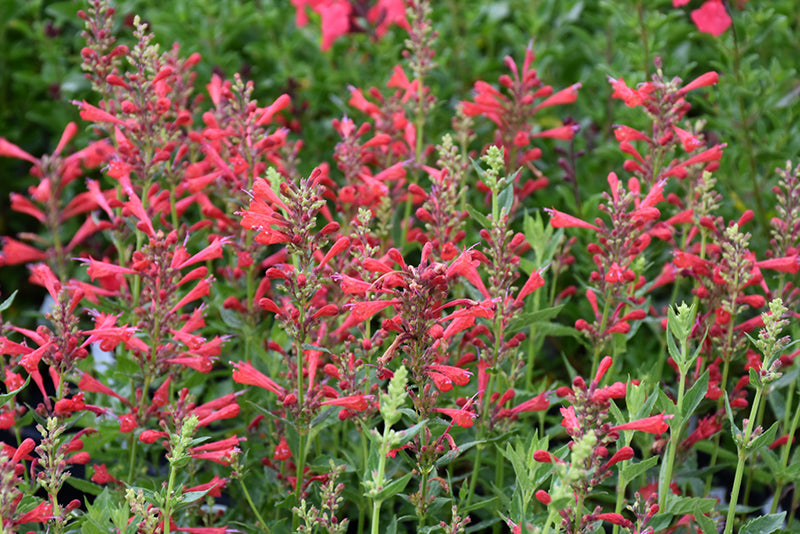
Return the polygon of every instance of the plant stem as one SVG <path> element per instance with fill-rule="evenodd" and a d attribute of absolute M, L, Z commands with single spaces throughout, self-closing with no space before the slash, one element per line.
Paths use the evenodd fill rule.
<path fill-rule="evenodd" d="M 781 456 L 781 466 L 783 471 L 788 464 L 790 451 L 792 447 L 792 438 L 794 435 L 800 421 L 800 406 L 795 408 L 793 417 L 789 428 L 788 435 L 791 438 L 783 446 Z M 776 513 L 778 505 L 783 488 L 786 485 L 782 482 L 779 482 L 776 487 L 771 509 L 771 513 Z M 787 402 L 787 406 L 791 406 L 791 404 Z M 789 391 L 793 391 L 794 387 Z M 790 514 L 791 517 L 794 514 Z"/>
<path fill-rule="evenodd" d="M 384 483 L 385 473 L 386 456 L 388 452 L 388 448 L 387 444 L 389 440 L 389 433 L 391 426 L 387 424 L 384 427 L 383 438 L 379 450 L 379 459 L 376 479 L 380 485 Z M 371 520 L 371 534 L 379 534 L 380 518 L 380 508 L 383 501 L 378 499 L 373 499 L 372 515 Z"/>
<path fill-rule="evenodd" d="M 170 472 L 164 506 L 164 534 L 170 534 L 170 528 L 172 509 L 172 497 L 177 469 L 173 463 L 170 467 Z"/>
<path fill-rule="evenodd" d="M 676 420 L 673 421 L 670 430 L 670 437 L 666 459 L 660 479 L 658 492 L 660 509 L 665 510 L 666 498 L 669 491 L 669 485 L 673 474 L 675 457 L 678 443 L 680 438 L 684 422 L 683 415 L 683 402 L 685 393 L 686 375 L 685 371 L 681 370 L 679 382 L 679 388 L 677 400 L 677 409 Z M 684 340 L 682 348 L 684 355 L 686 346 Z"/>
<path fill-rule="evenodd" d="M 265 532 L 269 533 L 270 531 L 265 520 L 263 518 L 259 512 L 252 499 L 246 486 L 241 478 L 239 478 L 239 482 L 246 499 L 251 509 L 255 515 L 257 519 L 259 525 L 263 528 Z"/>
<path fill-rule="evenodd" d="M 745 103 L 741 91 L 737 89 L 737 103 L 741 121 L 740 130 L 745 142 L 752 185 L 752 193 L 756 203 L 757 212 L 756 217 L 761 224 L 759 226 L 766 243 L 769 239 L 768 230 L 769 226 L 766 219 L 766 213 L 761 195 L 761 186 L 757 174 L 757 169 L 753 143 L 746 115 Z M 731 27 L 734 45 L 733 62 L 733 70 L 737 88 L 742 87 L 742 83 L 740 65 L 740 59 L 742 52 L 740 45 L 735 23 L 731 23 Z"/>
<path fill-rule="evenodd" d="M 738 455 L 738 461 L 730 499 L 724 534 L 731 534 L 733 530 L 733 524 L 735 517 L 741 483 L 744 471 L 745 463 L 749 454 L 746 449 L 750 440 L 755 424 L 755 420 L 761 400 L 763 392 L 763 386 L 756 388 L 756 393 L 751 410 L 744 436 L 741 443 L 737 443 Z"/>

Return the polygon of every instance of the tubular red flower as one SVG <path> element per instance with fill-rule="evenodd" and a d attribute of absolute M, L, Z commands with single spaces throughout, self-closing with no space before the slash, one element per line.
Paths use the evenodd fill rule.
<path fill-rule="evenodd" d="M 331 405 L 343 407 L 355 411 L 362 411 L 369 407 L 371 396 L 361 394 L 352 395 L 328 400 L 320 403 L 322 405 Z"/>
<path fill-rule="evenodd" d="M 280 442 L 276 447 L 273 457 L 274 460 L 283 461 L 287 460 L 293 457 L 285 436 L 281 436 Z"/>
<path fill-rule="evenodd" d="M 549 408 L 549 400 L 547 399 L 546 392 L 544 392 L 528 400 L 523 402 L 511 409 L 512 413 L 517 414 L 524 412 L 542 411 Z"/>
<path fill-rule="evenodd" d="M 718 72 L 710 71 L 701 75 L 689 83 L 679 90 L 678 94 L 684 94 L 689 91 L 695 89 L 711 85 L 717 85 L 719 78 Z"/>
<path fill-rule="evenodd" d="M 612 98 L 618 98 L 623 100 L 627 107 L 637 107 L 643 103 L 647 95 L 639 91 L 629 88 L 626 84 L 623 78 L 615 79 L 609 77 L 609 80 L 614 90 L 612 94 Z"/>
<path fill-rule="evenodd" d="M 580 424 L 577 418 L 575 411 L 574 406 L 567 407 L 562 407 L 560 410 L 563 418 L 561 424 L 561 426 L 565 428 L 566 432 L 571 435 L 580 431 Z"/>
<path fill-rule="evenodd" d="M 732 21 L 726 10 L 721 0 L 707 0 L 700 8 L 692 11 L 691 16 L 692 20 L 695 24 L 700 32 L 707 33 L 717 37 L 726 31 L 732 23 Z"/>
<path fill-rule="evenodd" d="M 599 365 L 594 379 L 594 383 L 599 384 L 607 370 L 611 367 L 613 363 L 613 359 L 609 356 L 605 356 L 601 361 Z"/>
<path fill-rule="evenodd" d="M 634 455 L 633 449 L 629 446 L 624 446 L 619 450 L 604 464 L 603 469 L 608 469 L 617 463 L 623 461 L 630 460 Z"/>
<path fill-rule="evenodd" d="M 0 156 L 15 158 L 25 160 L 35 165 L 38 165 L 39 160 L 16 145 L 8 141 L 7 139 L 0 137 Z"/>
<path fill-rule="evenodd" d="M 666 431 L 670 427 L 666 420 L 670 419 L 674 416 L 661 414 L 652 416 L 641 419 L 620 425 L 615 426 L 610 430 L 635 430 L 655 434 L 660 434 Z"/>
<path fill-rule="evenodd" d="M 33 509 L 14 520 L 12 523 L 16 525 L 30 523 L 41 523 L 49 520 L 52 515 L 52 505 L 47 502 L 42 502 Z"/>
<path fill-rule="evenodd" d="M 258 386 L 274 393 L 281 399 L 285 396 L 285 390 L 271 379 L 256 369 L 248 362 L 229 362 L 234 366 L 233 377 L 234 381 L 241 384 Z"/>
<path fill-rule="evenodd" d="M 80 107 L 80 118 L 89 122 L 107 122 L 121 126 L 126 126 L 126 122 L 84 101 L 80 102 L 72 102 Z"/>
<path fill-rule="evenodd" d="M 442 413 L 452 418 L 454 424 L 464 428 L 468 428 L 473 426 L 473 420 L 477 415 L 469 409 L 463 408 L 459 409 L 445 408 L 436 408 L 435 411 Z"/>
<path fill-rule="evenodd" d="M 463 386 L 468 384 L 472 374 L 470 371 L 457 367 L 446 365 L 436 364 L 432 364 L 427 367 L 429 369 L 442 374 L 456 384 Z"/>
<path fill-rule="evenodd" d="M 616 513 L 602 513 L 594 515 L 595 519 L 600 520 L 607 521 L 613 524 L 629 528 L 633 526 L 633 523 L 629 520 L 625 518 L 620 514 Z"/>
<path fill-rule="evenodd" d="M 545 282 L 539 270 L 534 270 L 520 290 L 515 300 L 515 305 L 521 306 L 524 298 L 538 289 L 544 286 Z"/>
<path fill-rule="evenodd" d="M 352 312 L 353 317 L 359 322 L 365 321 L 380 311 L 388 307 L 399 303 L 400 299 L 391 299 L 383 301 L 370 301 L 360 302 L 348 305 Z"/>
<path fill-rule="evenodd" d="M 545 211 L 551 216 L 550 223 L 552 227 L 557 228 L 575 227 L 589 229 L 599 232 L 600 228 L 571 215 L 559 211 L 553 208 L 545 208 Z"/>

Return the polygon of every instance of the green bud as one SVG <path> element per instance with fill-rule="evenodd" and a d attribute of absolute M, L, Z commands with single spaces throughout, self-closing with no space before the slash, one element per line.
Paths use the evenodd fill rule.
<path fill-rule="evenodd" d="M 387 389 L 387 394 L 381 394 L 380 405 L 381 414 L 387 426 L 391 426 L 401 419 L 402 414 L 398 410 L 404 403 L 407 396 L 406 388 L 407 384 L 407 370 L 405 366 L 401 366 L 395 373 L 391 380 Z"/>

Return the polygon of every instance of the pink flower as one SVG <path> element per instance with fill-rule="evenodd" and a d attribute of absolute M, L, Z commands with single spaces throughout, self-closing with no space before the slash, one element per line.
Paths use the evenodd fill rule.
<path fill-rule="evenodd" d="M 695 24 L 700 32 L 707 33 L 717 37 L 726 31 L 732 22 L 721 0 L 708 0 L 698 9 L 692 11 L 691 16 L 692 20 Z"/>

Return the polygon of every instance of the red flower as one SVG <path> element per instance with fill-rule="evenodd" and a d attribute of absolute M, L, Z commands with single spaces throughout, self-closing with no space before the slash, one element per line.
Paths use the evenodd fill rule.
<path fill-rule="evenodd" d="M 276 394 L 282 400 L 285 396 L 285 390 L 271 379 L 256 369 L 248 362 L 229 362 L 234 366 L 233 377 L 234 381 L 241 384 L 257 386 L 270 391 Z"/>
<path fill-rule="evenodd" d="M 512 413 L 517 414 L 524 412 L 542 411 L 549 408 L 549 401 L 546 396 L 546 392 L 544 392 L 522 403 L 511 409 Z"/>
<path fill-rule="evenodd" d="M 633 526 L 632 522 L 623 517 L 621 514 L 615 513 L 601 513 L 595 515 L 595 519 L 607 521 L 613 524 L 622 526 L 625 528 L 629 528 Z"/>
<path fill-rule="evenodd" d="M 672 415 L 666 415 L 662 414 L 648 417 L 620 425 L 612 427 L 612 430 L 636 430 L 648 433 L 656 434 L 660 434 L 666 431 L 670 427 L 666 421 L 666 420 L 672 418 Z"/>
<path fill-rule="evenodd" d="M 160 438 L 169 438 L 169 434 L 163 431 L 149 430 L 144 430 L 140 435 L 138 439 L 144 443 L 150 444 L 154 443 Z"/>
<path fill-rule="evenodd" d="M 282 461 L 290 459 L 292 456 L 292 454 L 285 436 L 281 436 L 281 440 L 275 450 L 273 457 L 274 460 Z"/>
<path fill-rule="evenodd" d="M 618 98 L 623 100 L 628 107 L 636 107 L 642 104 L 647 97 L 646 91 L 641 91 L 629 88 L 626 84 L 623 78 L 615 79 L 609 77 L 609 80 L 614 90 L 612 94 L 612 98 Z"/>
<path fill-rule="evenodd" d="M 435 410 L 452 418 L 454 424 L 464 428 L 468 428 L 473 426 L 473 420 L 477 415 L 466 407 L 458 409 L 446 408 L 436 408 Z"/>
<path fill-rule="evenodd" d="M 39 164 L 39 160 L 16 145 L 8 141 L 4 138 L 0 138 L 0 156 L 9 157 L 26 160 L 35 165 Z"/>
<path fill-rule="evenodd" d="M 91 481 L 97 484 L 106 484 L 112 482 L 116 483 L 120 483 L 120 481 L 109 474 L 105 464 L 94 465 L 94 472 L 91 478 Z"/>
<path fill-rule="evenodd" d="M 539 489 L 535 494 L 536 499 L 540 502 L 545 505 L 549 505 L 552 500 L 552 498 L 547 491 Z"/>
<path fill-rule="evenodd" d="M 561 228 L 576 227 L 590 229 L 599 232 L 600 228 L 575 217 L 551 208 L 545 208 L 545 211 L 551 216 L 550 223 L 553 228 Z"/>
<path fill-rule="evenodd" d="M 352 395 L 328 400 L 321 403 L 321 405 L 331 405 L 340 406 L 355 411 L 363 411 L 368 407 L 371 396 L 361 394 Z"/>
<path fill-rule="evenodd" d="M 700 32 L 707 33 L 717 37 L 726 31 L 732 22 L 721 0 L 708 0 L 698 9 L 692 11 L 691 16 L 692 20 L 695 24 Z"/>
<path fill-rule="evenodd" d="M 52 505 L 47 502 L 42 502 L 32 510 L 24 514 L 15 520 L 12 524 L 39 523 L 45 522 L 50 519 L 52 514 Z"/>
<path fill-rule="evenodd" d="M 220 478 L 218 475 L 214 475 L 214 477 L 207 483 L 192 487 L 184 487 L 183 492 L 185 493 L 201 491 L 208 491 L 207 495 L 213 497 L 221 497 L 221 491 L 226 485 L 228 480 L 224 478 Z"/>
<path fill-rule="evenodd" d="M 563 407 L 560 409 L 563 419 L 561 425 L 565 429 L 568 434 L 572 435 L 580 431 L 580 424 L 577 418 L 574 406 L 567 407 Z"/>

